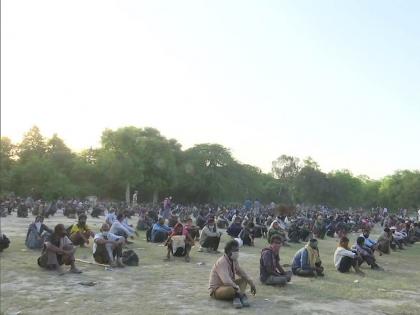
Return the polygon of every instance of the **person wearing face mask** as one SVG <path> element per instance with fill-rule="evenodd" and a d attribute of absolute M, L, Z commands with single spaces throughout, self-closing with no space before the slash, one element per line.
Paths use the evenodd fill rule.
<path fill-rule="evenodd" d="M 125 242 L 125 238 L 122 236 L 118 236 L 114 234 L 109 232 L 110 228 L 108 224 L 104 223 L 101 228 L 99 233 L 96 234 L 94 238 L 93 251 L 93 255 L 94 259 L 97 263 L 104 264 L 109 264 L 113 267 L 125 267 L 122 261 L 122 248 Z"/>
<path fill-rule="evenodd" d="M 54 229 L 54 231 L 46 241 L 44 244 L 43 253 L 38 259 L 38 265 L 43 268 L 51 270 L 57 270 L 61 275 L 63 272 L 61 268 L 63 264 L 71 266 L 70 271 L 72 273 L 81 273 L 81 271 L 76 268 L 74 254 L 76 250 L 71 241 L 67 236 L 67 234 L 63 224 L 57 224 Z"/>
<path fill-rule="evenodd" d="M 53 231 L 44 224 L 43 225 L 44 218 L 41 216 L 37 216 L 34 222 L 29 225 L 25 242 L 25 245 L 30 249 L 41 249 L 43 246 L 45 241 L 49 235 L 53 233 Z"/>
<path fill-rule="evenodd" d="M 94 237 L 94 234 L 86 223 L 87 221 L 87 216 L 84 214 L 80 214 L 78 218 L 78 223 L 72 225 L 69 229 L 70 239 L 75 246 L 79 245 L 82 247 L 89 244 L 89 239 L 90 237 Z"/>
<path fill-rule="evenodd" d="M 212 253 L 218 253 L 218 248 L 220 241 L 220 240 L 222 233 L 219 231 L 217 231 L 214 218 L 210 216 L 207 223 L 202 230 L 200 236 L 200 240 L 199 242 L 201 246 L 200 247 L 199 251 L 206 251 Z"/>
<path fill-rule="evenodd" d="M 296 253 L 293 259 L 292 267 L 292 271 L 294 275 L 306 277 L 324 276 L 323 272 L 324 270 L 320 258 L 318 246 L 318 241 L 315 239 L 311 239 L 307 244 Z"/>
<path fill-rule="evenodd" d="M 270 240 L 270 246 L 263 249 L 261 253 L 260 264 L 260 281 L 267 285 L 284 285 L 291 280 L 292 272 L 290 271 L 286 271 L 281 267 L 280 262 L 279 251 L 283 243 L 283 238 L 279 235 L 273 235 Z"/>
<path fill-rule="evenodd" d="M 222 300 L 233 301 L 233 306 L 236 308 L 248 307 L 249 305 L 248 299 L 245 293 L 245 291 L 248 284 L 251 289 L 251 294 L 256 295 L 256 288 L 252 280 L 240 266 L 238 262 L 239 252 L 239 245 L 236 240 L 231 240 L 226 245 L 224 250 L 225 254 L 216 261 L 210 273 L 209 282 L 209 290 L 210 296 L 218 300 Z M 235 278 L 236 274 L 240 278 Z"/>

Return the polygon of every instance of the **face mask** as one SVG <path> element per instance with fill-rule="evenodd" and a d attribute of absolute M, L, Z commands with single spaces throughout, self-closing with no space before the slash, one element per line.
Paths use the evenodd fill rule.
<path fill-rule="evenodd" d="M 108 236 L 108 231 L 103 231 L 102 234 L 105 238 L 106 237 Z"/>
<path fill-rule="evenodd" d="M 38 231 L 40 230 L 42 223 L 40 222 L 36 222 L 35 225 Z"/>
<path fill-rule="evenodd" d="M 209 227 L 208 225 L 209 229 L 214 229 L 214 225 L 209 225 Z"/>
<path fill-rule="evenodd" d="M 239 256 L 239 252 L 232 252 L 231 254 L 231 258 L 233 261 L 237 261 Z"/>

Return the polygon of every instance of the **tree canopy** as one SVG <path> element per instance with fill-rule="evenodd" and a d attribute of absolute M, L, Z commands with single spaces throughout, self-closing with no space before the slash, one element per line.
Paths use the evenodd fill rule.
<path fill-rule="evenodd" d="M 96 195 L 102 198 L 123 199 L 126 194 L 130 195 L 130 190 L 138 190 L 143 201 L 156 201 L 164 196 L 173 195 L 179 201 L 186 203 L 213 203 L 242 202 L 246 199 L 258 199 L 263 202 L 273 202 L 293 205 L 299 203 L 312 205 L 321 204 L 339 208 L 358 207 L 420 208 L 420 172 L 416 170 L 401 170 L 380 180 L 373 180 L 366 176 L 354 176 L 349 170 L 338 170 L 327 173 L 322 172 L 318 163 L 310 157 L 302 159 L 284 154 L 272 162 L 272 173 L 266 174 L 254 166 L 240 163 L 232 155 L 229 149 L 219 144 L 203 143 L 184 150 L 175 139 L 167 139 L 158 130 L 151 128 L 124 127 L 116 130 L 103 130 L 100 148 L 89 148 L 77 153 L 72 151 L 58 135 L 54 134 L 50 139 L 46 139 L 41 133 L 38 127 L 34 126 L 25 135 L 21 143 L 14 144 L 6 137 L 1 137 L 0 172 L 1 194 L 13 192 L 19 195 L 28 195 L 48 199 L 61 197 L 68 198 Z"/>

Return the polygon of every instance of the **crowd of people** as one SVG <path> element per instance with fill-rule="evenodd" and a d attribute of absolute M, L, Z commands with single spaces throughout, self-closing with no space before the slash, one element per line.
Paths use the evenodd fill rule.
<path fill-rule="evenodd" d="M 58 200 L 47 202 L 30 198 L 9 198 L 0 201 L 0 215 L 6 216 L 16 212 L 18 217 L 28 217 L 31 213 L 36 219 L 28 227 L 25 243 L 29 249 L 42 250 L 37 264 L 43 268 L 63 273 L 62 265 L 69 265 L 71 273 L 82 273 L 75 265 L 75 252 L 78 247 L 88 246 L 92 240 L 92 256 L 96 264 L 122 268 L 133 261 L 138 264 L 138 259 L 133 251 L 124 251 L 131 239 L 138 235 L 138 231 L 145 231 L 147 242 L 163 244 L 166 248 L 165 261 L 181 256 L 189 263 L 192 248 L 198 242 L 198 252 L 220 254 L 219 247 L 222 235 L 225 231 L 230 239 L 225 245 L 223 254 L 212 267 L 209 278 L 209 295 L 217 300 L 231 300 L 235 308 L 246 307 L 250 304 L 245 293 L 248 285 L 252 294 L 256 294 L 256 285 L 237 261 L 241 246 L 253 246 L 256 238 L 266 239 L 267 246 L 262 249 L 260 259 L 260 282 L 265 285 L 286 285 L 293 276 L 304 277 L 323 277 L 325 272 L 321 259 L 318 243 L 326 237 L 333 237 L 339 240 L 333 259 L 334 265 L 338 272 L 347 273 L 353 269 L 359 275 L 365 275 L 360 266 L 365 263 L 373 270 L 384 270 L 378 265 L 375 254 L 380 256 L 409 247 L 420 240 L 420 209 L 417 218 L 408 218 L 406 210 L 398 210 L 398 215 L 389 213 L 387 208 L 379 208 L 368 211 L 359 210 L 343 211 L 322 206 L 308 207 L 300 205 L 295 208 L 278 207 L 273 203 L 265 206 L 257 200 L 253 202 L 248 200 L 242 205 L 221 206 L 217 205 L 200 205 L 186 206 L 174 204 L 172 197 L 165 198 L 160 206 L 138 204 L 136 191 L 132 202 L 99 202 L 95 200 Z M 290 243 L 303 243 L 302 247 L 295 253 L 288 271 L 280 263 L 280 250 L 282 246 L 290 246 Z M 44 218 L 60 213 L 70 218 L 77 218 L 77 222 L 67 227 L 59 223 L 53 228 L 46 226 Z M 88 215 L 95 217 L 105 216 L 99 231 L 95 232 L 87 223 Z M 371 237 L 370 232 L 375 225 L 381 225 L 383 232 L 376 240 Z M 8 247 L 10 240 L 0 232 L 0 251 Z M 350 245 L 349 232 L 361 232 L 355 243 Z M 133 216 L 138 216 L 137 226 L 131 226 L 127 220 Z"/>

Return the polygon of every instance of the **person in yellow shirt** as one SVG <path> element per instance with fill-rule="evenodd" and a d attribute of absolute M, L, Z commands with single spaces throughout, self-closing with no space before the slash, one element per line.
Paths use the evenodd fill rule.
<path fill-rule="evenodd" d="M 72 225 L 69 232 L 70 236 L 70 240 L 71 240 L 74 246 L 79 245 L 82 247 L 89 244 L 89 239 L 90 237 L 94 238 L 94 234 L 86 223 L 87 221 L 87 217 L 85 214 L 81 214 L 78 218 L 78 223 Z"/>

